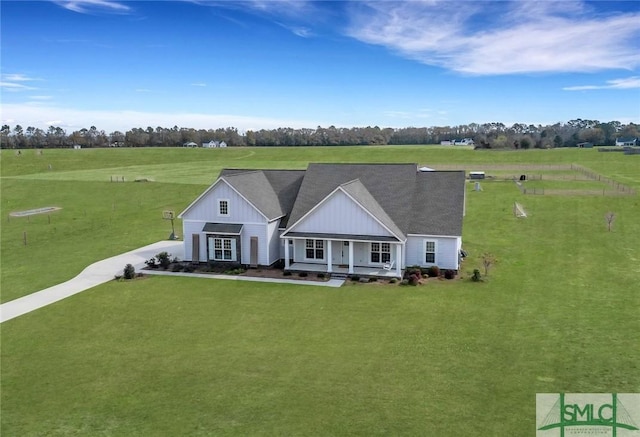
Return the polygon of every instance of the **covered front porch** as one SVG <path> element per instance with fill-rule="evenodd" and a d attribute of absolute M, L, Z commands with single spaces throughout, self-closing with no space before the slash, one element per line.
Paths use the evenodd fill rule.
<path fill-rule="evenodd" d="M 369 277 L 392 278 L 398 278 L 402 276 L 402 271 L 398 272 L 395 268 L 389 270 L 379 267 L 360 267 L 354 266 L 351 274 L 348 266 L 340 265 L 332 265 L 331 274 L 344 275 L 353 275 Z M 308 272 L 327 273 L 327 266 L 323 264 L 304 263 L 300 262 L 293 262 L 285 270 L 297 272 Z"/>
<path fill-rule="evenodd" d="M 390 236 L 302 233 L 289 233 L 283 237 L 285 270 L 317 272 L 350 275 L 356 275 L 395 278 L 403 277 L 404 242 Z"/>

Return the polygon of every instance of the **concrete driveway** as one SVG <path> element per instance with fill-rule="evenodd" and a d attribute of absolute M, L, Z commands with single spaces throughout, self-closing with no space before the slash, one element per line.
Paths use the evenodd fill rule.
<path fill-rule="evenodd" d="M 160 252 L 165 251 L 180 259 L 184 258 L 182 241 L 160 241 L 92 264 L 71 280 L 65 282 L 19 298 L 0 305 L 0 323 L 4 322 L 58 301 L 114 279 L 115 275 L 122 274 L 125 264 L 131 264 L 138 270 L 146 266 L 145 262 Z"/>
<path fill-rule="evenodd" d="M 114 275 L 122 275 L 125 264 L 132 264 L 137 271 L 147 266 L 145 262 L 159 253 L 165 251 L 180 259 L 184 259 L 184 247 L 182 241 L 162 241 L 97 262 L 87 267 L 73 279 L 0 305 L 0 323 L 4 322 L 61 300 L 114 279 Z M 281 279 L 188 273 L 175 273 L 150 270 L 145 272 L 149 274 L 194 277 L 213 279 L 221 279 L 242 281 L 269 282 L 309 285 L 331 287 L 340 287 L 345 281 L 331 278 L 328 282 L 317 282 Z"/>

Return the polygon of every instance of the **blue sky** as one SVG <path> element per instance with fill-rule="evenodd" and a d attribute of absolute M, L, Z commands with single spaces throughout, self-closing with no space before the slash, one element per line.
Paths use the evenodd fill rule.
<path fill-rule="evenodd" d="M 640 123 L 640 2 L 524 1 L 341 1 L 147 1 L 67 0 L 31 2 L 1 1 L 1 68 L 2 124 L 40 127 L 61 126 L 69 132 L 93 125 L 108 132 L 148 126 L 210 128 L 235 126 L 241 130 L 284 127 L 372 126 L 391 127 L 455 125 L 486 122 L 552 124 L 578 118 Z"/>

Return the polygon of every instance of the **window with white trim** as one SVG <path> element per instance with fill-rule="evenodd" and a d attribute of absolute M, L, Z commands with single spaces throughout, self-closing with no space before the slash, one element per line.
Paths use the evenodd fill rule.
<path fill-rule="evenodd" d="M 425 241 L 425 256 L 424 260 L 426 264 L 435 264 L 436 260 L 436 242 L 434 241 L 427 241 L 429 240 Z"/>
<path fill-rule="evenodd" d="M 313 259 L 320 260 L 324 259 L 324 240 L 319 240 L 307 239 L 305 245 L 306 250 L 305 255 L 306 259 Z"/>
<path fill-rule="evenodd" d="M 372 242 L 371 245 L 370 255 L 370 259 L 371 263 L 386 263 L 390 262 L 391 256 L 391 252 L 390 243 L 384 243 Z"/>
<path fill-rule="evenodd" d="M 229 200 L 225 199 L 219 199 L 218 202 L 218 215 L 221 216 L 228 216 L 229 214 Z"/>
<path fill-rule="evenodd" d="M 209 237 L 209 259 L 216 261 L 236 261 L 235 251 L 236 239 L 227 238 Z"/>

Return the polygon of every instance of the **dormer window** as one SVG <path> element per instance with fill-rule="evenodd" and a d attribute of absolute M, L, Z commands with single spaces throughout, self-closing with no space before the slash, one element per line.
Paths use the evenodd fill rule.
<path fill-rule="evenodd" d="M 229 214 L 229 200 L 223 199 L 219 199 L 218 202 L 218 215 L 221 216 L 228 216 Z"/>

